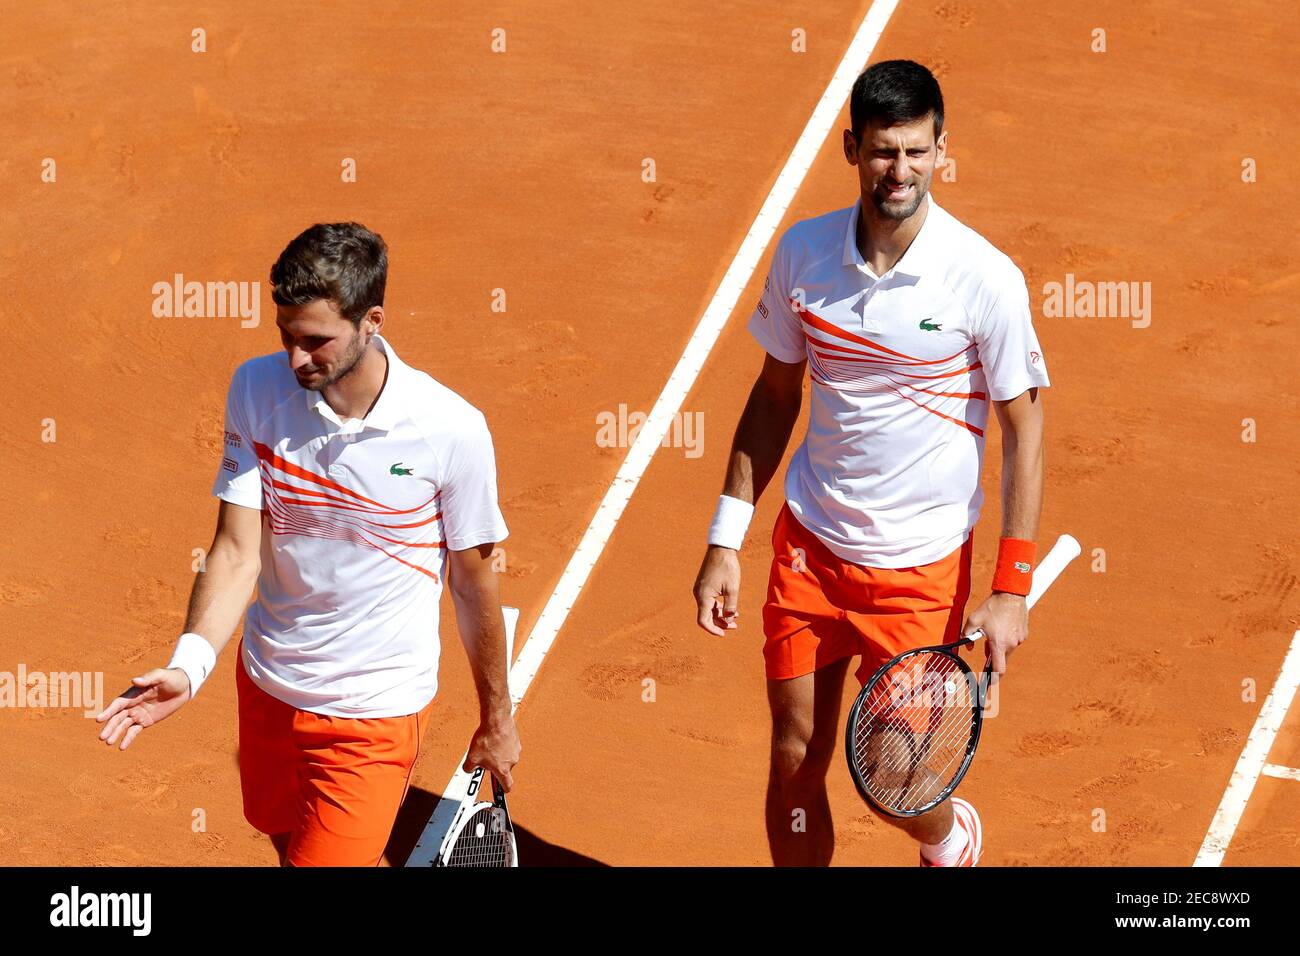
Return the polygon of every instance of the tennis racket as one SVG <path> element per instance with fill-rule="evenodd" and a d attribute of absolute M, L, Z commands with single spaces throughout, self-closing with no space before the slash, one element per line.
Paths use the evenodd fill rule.
<path fill-rule="evenodd" d="M 491 775 L 493 798 L 491 803 L 478 797 L 485 774 L 484 768 L 476 767 L 472 775 L 465 796 L 440 847 L 436 867 L 518 867 L 518 856 L 515 835 L 506 803 L 504 791 L 495 776 Z"/>
<path fill-rule="evenodd" d="M 991 658 L 978 679 L 957 652 L 985 636 L 981 628 L 951 644 L 909 650 L 888 661 L 866 683 L 850 708 L 846 727 L 845 746 L 850 773 L 861 796 L 880 812 L 899 817 L 915 817 L 937 806 L 953 792 L 969 768 L 979 740 L 991 672 Z M 1031 608 L 1082 548 L 1071 535 L 1062 535 L 1036 569 L 1026 607 Z"/>

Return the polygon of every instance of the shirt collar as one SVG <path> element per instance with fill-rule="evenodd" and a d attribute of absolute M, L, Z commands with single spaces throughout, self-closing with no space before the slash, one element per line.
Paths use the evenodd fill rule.
<path fill-rule="evenodd" d="M 329 405 L 322 393 L 307 391 L 307 403 L 328 421 L 347 431 L 359 431 L 369 429 L 390 432 L 405 416 L 405 404 L 403 397 L 410 370 L 400 359 L 392 347 L 381 335 L 375 334 L 375 341 L 388 360 L 387 373 L 381 392 L 374 406 L 363 420 L 350 419 L 345 423 Z"/>
<path fill-rule="evenodd" d="M 927 207 L 926 218 L 909 248 L 890 271 L 920 277 L 933 263 L 933 256 L 938 237 L 939 226 L 937 220 L 945 214 L 939 207 L 932 194 L 926 194 Z M 856 242 L 856 232 L 862 209 L 862 200 L 860 195 L 852 209 L 845 232 L 842 264 L 870 271 L 862 256 Z"/>

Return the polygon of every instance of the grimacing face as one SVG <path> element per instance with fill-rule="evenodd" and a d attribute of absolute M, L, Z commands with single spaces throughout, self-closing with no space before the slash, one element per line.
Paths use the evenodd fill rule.
<path fill-rule="evenodd" d="M 336 304 L 327 299 L 318 299 L 304 306 L 278 305 L 276 323 L 292 369 L 300 386 L 308 390 L 318 392 L 352 372 L 364 353 L 368 332 L 377 331 L 367 314 L 358 327 L 341 315 Z"/>
<path fill-rule="evenodd" d="M 946 148 L 947 131 L 942 132 L 936 141 L 932 116 L 928 115 L 917 120 L 888 127 L 870 124 L 863 128 L 861 145 L 854 141 L 851 131 L 844 132 L 844 148 L 847 161 L 857 167 L 862 194 L 869 198 L 879 214 L 892 220 L 904 220 L 916 212 L 928 191 L 935 170 L 943 161 Z"/>

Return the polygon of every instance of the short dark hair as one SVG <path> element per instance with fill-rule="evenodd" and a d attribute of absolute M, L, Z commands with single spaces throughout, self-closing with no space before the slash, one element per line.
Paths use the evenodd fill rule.
<path fill-rule="evenodd" d="M 944 116 L 943 97 L 937 80 L 927 68 L 911 60 L 890 60 L 872 64 L 855 81 L 850 98 L 851 125 L 854 138 L 860 143 L 864 128 L 871 123 L 878 123 L 887 128 L 902 123 L 911 122 L 932 114 L 936 139 L 942 131 Z"/>
<path fill-rule="evenodd" d="M 383 305 L 388 264 L 387 247 L 382 237 L 356 222 L 342 223 L 318 223 L 305 230 L 287 245 L 271 269 L 272 299 L 278 305 L 306 305 L 318 299 L 328 299 L 337 303 L 341 314 L 358 326 L 370 308 Z"/>

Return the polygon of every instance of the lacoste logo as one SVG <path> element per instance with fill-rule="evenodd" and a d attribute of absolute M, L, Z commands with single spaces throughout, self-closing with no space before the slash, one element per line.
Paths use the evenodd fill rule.
<path fill-rule="evenodd" d="M 410 476 L 413 474 L 413 470 L 409 468 L 405 468 L 401 467 L 401 461 L 390 466 L 390 474 L 400 476 Z"/>
<path fill-rule="evenodd" d="M 919 324 L 919 329 L 927 331 L 942 331 L 942 326 L 933 323 L 931 319 L 922 319 Z"/>
<path fill-rule="evenodd" d="M 1015 562 L 1014 565 L 1015 570 L 1021 573 L 1029 573 L 1031 569 L 1030 564 L 1025 562 Z"/>

